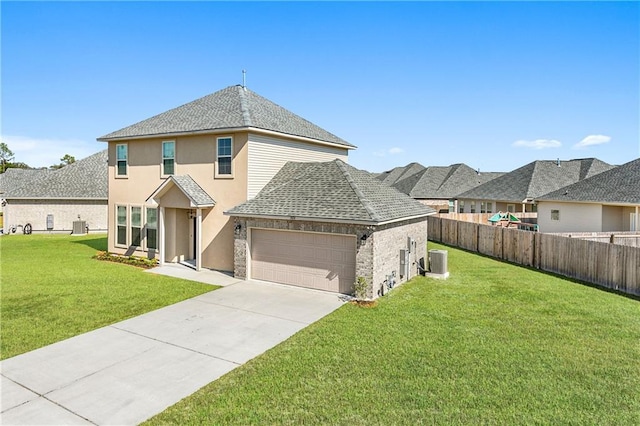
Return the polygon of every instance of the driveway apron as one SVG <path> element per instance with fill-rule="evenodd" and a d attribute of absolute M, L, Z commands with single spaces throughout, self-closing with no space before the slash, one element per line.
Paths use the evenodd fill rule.
<path fill-rule="evenodd" d="M 209 383 L 276 345 L 344 304 L 340 295 L 301 288 L 251 281 L 240 281 L 226 287 L 185 301 L 5 360 L 0 363 L 1 379 L 1 406 L 0 423 L 5 425 L 72 424 L 124 425 L 137 424 L 160 412 Z"/>

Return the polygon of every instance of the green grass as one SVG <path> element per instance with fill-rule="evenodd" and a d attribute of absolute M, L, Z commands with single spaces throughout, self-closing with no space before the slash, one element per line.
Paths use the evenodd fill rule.
<path fill-rule="evenodd" d="M 640 425 L 640 302 L 532 270 L 430 243 L 430 248 L 447 248 L 451 277 L 445 282 L 420 277 L 388 294 L 375 308 L 364 308 L 348 304 L 259 357 L 219 379 L 150 420 L 147 424 L 354 424 L 358 425 L 425 424 L 475 424 Z"/>
<path fill-rule="evenodd" d="M 95 260 L 91 258 L 99 250 L 106 250 L 106 236 L 91 235 L 80 237 L 64 235 L 12 235 L 0 237 L 1 258 L 0 262 L 1 296 L 0 306 L 1 320 L 0 352 L 2 360 L 46 345 L 210 291 L 216 288 L 209 285 L 152 274 L 131 266 Z"/>

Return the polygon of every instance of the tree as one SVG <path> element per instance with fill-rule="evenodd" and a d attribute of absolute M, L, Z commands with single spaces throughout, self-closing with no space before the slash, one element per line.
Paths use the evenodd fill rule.
<path fill-rule="evenodd" d="M 0 173 L 4 173 L 7 167 L 8 163 L 11 163 L 14 159 L 14 154 L 9 148 L 6 143 L 2 142 L 1 144 L 0 142 Z"/>
<path fill-rule="evenodd" d="M 49 168 L 54 169 L 59 169 L 65 166 L 73 163 L 76 161 L 75 157 L 69 154 L 65 154 L 61 159 L 61 163 L 53 165 Z"/>

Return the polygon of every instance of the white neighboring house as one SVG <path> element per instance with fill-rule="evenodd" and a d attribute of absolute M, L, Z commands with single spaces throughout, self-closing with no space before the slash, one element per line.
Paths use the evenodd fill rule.
<path fill-rule="evenodd" d="M 541 232 L 551 233 L 570 232 L 624 232 L 633 231 L 640 232 L 640 158 L 625 164 L 549 193 L 537 198 L 538 208 L 538 224 Z"/>
<path fill-rule="evenodd" d="M 73 222 L 80 220 L 85 221 L 90 232 L 107 232 L 107 175 L 108 167 L 106 149 L 76 162 L 56 170 L 26 170 L 10 169 L 5 172 L 1 180 L 2 199 L 4 218 L 4 232 L 8 233 L 10 227 L 15 226 L 18 232 L 22 232 L 26 224 L 30 224 L 33 232 L 72 232 Z"/>

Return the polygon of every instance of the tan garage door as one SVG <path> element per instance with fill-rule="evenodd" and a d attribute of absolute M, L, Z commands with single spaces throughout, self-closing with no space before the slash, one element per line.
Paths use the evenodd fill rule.
<path fill-rule="evenodd" d="M 252 268 L 252 278 L 262 280 L 311 288 L 343 293 L 351 293 L 355 279 L 356 237 L 350 236 L 335 235 L 327 234 L 267 230 L 261 229 L 253 229 L 251 246 Z"/>

